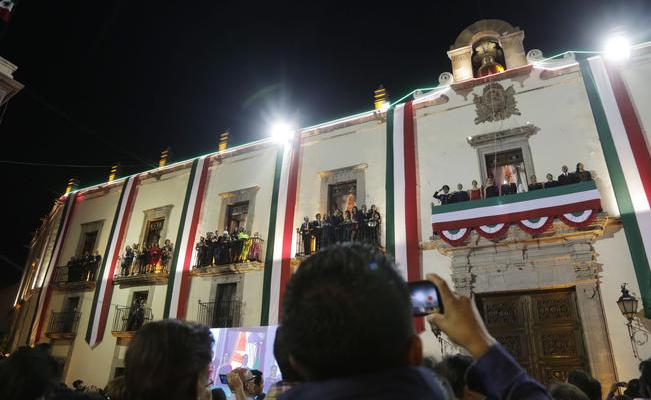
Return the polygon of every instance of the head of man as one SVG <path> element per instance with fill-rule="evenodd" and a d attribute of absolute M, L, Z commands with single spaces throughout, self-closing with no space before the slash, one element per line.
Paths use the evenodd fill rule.
<path fill-rule="evenodd" d="M 448 185 L 443 185 L 442 188 L 443 193 L 445 194 L 449 193 L 450 189 Z"/>
<path fill-rule="evenodd" d="M 460 183 L 457 184 L 457 189 L 458 191 L 462 191 L 463 189 L 463 185 Z"/>
<path fill-rule="evenodd" d="M 319 252 L 304 261 L 287 285 L 282 311 L 282 327 L 291 364 L 305 380 L 321 380 L 375 372 L 408 365 L 419 365 L 422 360 L 422 344 L 413 327 L 409 294 L 406 284 L 389 260 L 379 251 L 367 245 L 356 243 L 346 243 L 333 246 Z"/>
<path fill-rule="evenodd" d="M 255 386 L 254 382 L 256 378 L 251 371 L 247 368 L 240 367 L 231 371 L 228 375 L 228 380 L 230 389 L 234 391 L 238 391 L 240 386 L 246 396 L 255 396 L 257 395 Z"/>
<path fill-rule="evenodd" d="M 568 167 L 565 165 L 563 165 L 561 169 L 562 169 L 562 173 L 567 173 L 568 171 Z"/>
<path fill-rule="evenodd" d="M 252 369 L 251 372 L 253 376 L 253 390 L 255 395 L 257 396 L 261 394 L 262 394 L 263 390 L 264 381 L 262 372 L 261 371 L 256 369 Z"/>

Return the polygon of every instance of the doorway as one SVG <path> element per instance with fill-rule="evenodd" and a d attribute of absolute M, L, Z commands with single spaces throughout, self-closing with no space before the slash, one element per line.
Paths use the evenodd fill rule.
<path fill-rule="evenodd" d="M 565 382 L 568 373 L 578 368 L 590 372 L 583 339 L 583 332 L 577 306 L 575 288 L 567 289 L 528 292 L 483 294 L 478 296 L 478 306 L 489 332 L 510 352 L 523 368 L 545 385 L 553 382 Z"/>
<path fill-rule="evenodd" d="M 226 223 L 225 230 L 232 234 L 238 232 L 240 228 L 246 228 L 247 224 L 247 218 L 248 214 L 249 202 L 247 201 L 232 204 L 228 204 L 226 214 Z"/>

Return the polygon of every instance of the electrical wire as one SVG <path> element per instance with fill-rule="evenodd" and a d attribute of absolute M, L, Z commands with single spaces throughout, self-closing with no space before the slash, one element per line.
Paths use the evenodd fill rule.
<path fill-rule="evenodd" d="M 26 161 L 6 160 L 0 160 L 0 164 L 21 165 L 26 166 L 49 167 L 77 168 L 111 168 L 116 164 L 110 165 L 103 165 L 81 164 L 62 164 L 42 162 L 30 162 Z M 131 164 L 129 165 L 119 164 L 120 167 L 141 167 L 149 164 Z"/>

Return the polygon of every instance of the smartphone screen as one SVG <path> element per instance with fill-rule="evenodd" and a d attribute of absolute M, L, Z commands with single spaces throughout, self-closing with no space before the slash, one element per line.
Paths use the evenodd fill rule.
<path fill-rule="evenodd" d="M 412 314 L 415 316 L 424 316 L 436 312 L 443 313 L 443 307 L 437 287 L 432 282 L 425 280 L 421 281 L 417 281 L 408 283 L 412 307 Z"/>
<path fill-rule="evenodd" d="M 225 374 L 219 374 L 219 378 L 222 384 L 227 385 L 228 385 L 227 375 Z"/>

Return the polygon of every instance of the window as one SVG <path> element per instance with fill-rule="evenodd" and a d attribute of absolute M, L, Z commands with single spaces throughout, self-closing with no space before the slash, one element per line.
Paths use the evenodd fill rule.
<path fill-rule="evenodd" d="M 212 315 L 213 319 L 211 326 L 216 327 L 231 327 L 239 325 L 239 320 L 240 302 L 236 301 L 237 283 L 233 282 L 234 283 L 225 283 L 217 285 L 217 292 L 216 296 L 215 309 Z"/>
<path fill-rule="evenodd" d="M 357 201 L 357 180 L 352 180 L 350 181 L 342 182 L 328 185 L 328 210 L 335 211 L 335 210 L 350 211 Z"/>
<path fill-rule="evenodd" d="M 76 251 L 76 257 L 81 257 L 87 254 L 92 255 L 95 250 L 97 250 L 98 241 L 103 225 L 103 220 L 81 224 L 81 231 L 78 244 Z"/>
<path fill-rule="evenodd" d="M 84 255 L 88 254 L 92 254 L 95 249 L 96 240 L 98 235 L 98 231 L 93 231 L 91 232 L 87 232 L 84 234 L 81 254 Z"/>
<path fill-rule="evenodd" d="M 226 220 L 225 229 L 232 233 L 236 231 L 240 228 L 247 228 L 247 221 L 249 205 L 249 201 L 244 201 L 236 203 L 227 205 Z"/>
<path fill-rule="evenodd" d="M 512 182 L 525 184 L 527 182 L 523 156 L 521 147 L 520 148 L 484 155 L 486 171 L 488 177 L 493 178 L 496 184 L 500 185 Z"/>
<path fill-rule="evenodd" d="M 132 307 L 136 306 L 139 304 L 146 304 L 148 297 L 148 291 L 138 291 L 133 293 L 131 304 Z"/>
<path fill-rule="evenodd" d="M 147 247 L 151 246 L 155 244 L 160 245 L 161 234 L 165 222 L 165 218 L 160 218 L 158 219 L 147 221 L 147 225 L 144 242 Z"/>
<path fill-rule="evenodd" d="M 72 313 L 77 311 L 79 306 L 80 300 L 81 299 L 77 296 L 73 297 L 69 297 L 66 299 L 63 311 L 65 312 Z"/>

